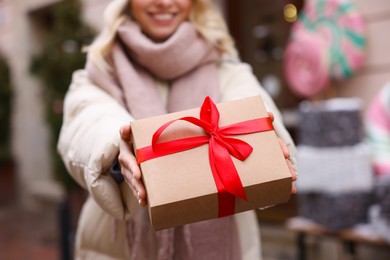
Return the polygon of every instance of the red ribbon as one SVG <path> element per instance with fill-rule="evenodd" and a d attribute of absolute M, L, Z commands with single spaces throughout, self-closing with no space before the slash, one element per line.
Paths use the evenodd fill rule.
<path fill-rule="evenodd" d="M 259 118 L 245 121 L 221 127 L 219 127 L 219 112 L 216 106 L 210 98 L 207 96 L 200 110 L 200 119 L 193 117 L 184 117 L 170 121 L 161 126 L 154 134 L 152 140 L 152 145 L 138 149 L 136 150 L 138 164 L 139 163 L 159 157 L 191 149 L 209 143 L 209 162 L 218 192 L 219 210 L 218 217 L 228 216 L 234 214 L 235 210 L 235 196 L 247 200 L 245 191 L 231 157 L 232 156 L 242 161 L 246 159 L 251 153 L 253 149 L 251 145 L 239 139 L 228 137 L 234 135 L 239 135 L 274 130 L 270 117 Z M 178 120 L 186 121 L 200 127 L 205 131 L 207 135 L 185 138 L 159 143 L 158 142 L 159 137 L 167 127 Z"/>

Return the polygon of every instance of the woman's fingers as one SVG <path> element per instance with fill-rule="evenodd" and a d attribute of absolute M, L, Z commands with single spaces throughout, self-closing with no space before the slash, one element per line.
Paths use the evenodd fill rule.
<path fill-rule="evenodd" d="M 127 183 L 128 183 L 133 192 L 135 197 L 137 197 L 138 201 L 141 206 L 147 205 L 146 196 L 146 191 L 143 182 L 141 178 L 141 171 L 132 150 L 131 139 L 131 129 L 130 125 L 125 125 L 120 128 L 121 142 L 120 140 L 118 160 L 121 166 L 121 170 Z"/>
<path fill-rule="evenodd" d="M 278 141 L 282 151 L 287 163 L 289 169 L 292 177 L 292 184 L 291 193 L 295 194 L 297 191 L 296 187 L 295 187 L 294 183 L 297 179 L 296 171 L 295 170 L 290 160 L 289 159 L 291 155 L 289 150 L 286 144 L 279 138 L 278 137 Z M 274 120 L 274 116 L 272 112 L 268 112 L 268 116 L 270 117 L 272 123 Z"/>
<path fill-rule="evenodd" d="M 121 165 L 122 173 L 124 176 L 127 183 L 129 184 L 133 191 L 135 197 L 139 200 L 139 204 L 142 205 L 146 205 L 146 193 L 144 185 L 142 180 L 140 171 L 135 159 L 133 155 L 129 155 L 124 158 L 119 159 Z M 122 164 L 121 161 L 123 162 Z"/>
<path fill-rule="evenodd" d="M 291 158 L 290 157 L 290 152 L 286 144 L 279 138 L 278 137 L 278 141 L 283 153 L 284 157 L 287 159 Z"/>
<path fill-rule="evenodd" d="M 292 184 L 291 193 L 295 194 L 297 191 L 296 187 L 295 187 L 294 183 L 297 179 L 296 171 L 295 170 L 290 160 L 288 159 L 286 159 L 287 164 L 289 169 L 292 176 Z"/>
<path fill-rule="evenodd" d="M 293 180 L 292 186 L 291 193 L 296 193 L 297 191 L 295 186 L 294 183 L 297 179 L 296 171 L 295 170 L 290 160 L 289 161 L 290 156 L 290 152 L 286 144 L 279 138 L 278 137 L 278 141 L 282 151 L 287 163 L 289 169 L 292 177 L 292 182 Z"/>
<path fill-rule="evenodd" d="M 294 184 L 295 183 L 292 183 L 292 187 L 291 192 L 292 194 L 296 194 L 297 192 L 297 190 Z"/>
<path fill-rule="evenodd" d="M 138 180 L 133 177 L 130 177 L 130 179 L 128 178 L 126 178 L 126 182 L 130 185 L 133 191 L 134 195 L 139 201 L 142 200 L 146 200 L 146 193 L 144 187 L 144 186 L 141 180 Z"/>
<path fill-rule="evenodd" d="M 297 180 L 297 177 L 296 172 L 290 160 L 288 159 L 286 159 L 287 164 L 290 171 L 292 175 L 292 180 L 295 181 Z"/>
<path fill-rule="evenodd" d="M 124 140 L 131 141 L 131 127 L 128 123 L 128 125 L 125 125 L 120 128 L 120 134 L 122 139 Z"/>

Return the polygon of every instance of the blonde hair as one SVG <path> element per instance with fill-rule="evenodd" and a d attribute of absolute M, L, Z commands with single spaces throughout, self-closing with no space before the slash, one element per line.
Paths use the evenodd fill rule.
<path fill-rule="evenodd" d="M 203 37 L 212 44 L 223 54 L 237 59 L 238 55 L 234 42 L 228 31 L 228 29 L 224 19 L 221 14 L 213 5 L 211 0 L 192 0 L 193 2 L 189 16 L 189 20 Z M 102 71 L 110 71 L 111 68 L 106 61 L 106 59 L 115 41 L 117 27 L 127 18 L 130 17 L 130 0 L 114 0 L 105 8 L 104 17 L 105 27 L 99 35 L 88 48 L 88 56 Z"/>

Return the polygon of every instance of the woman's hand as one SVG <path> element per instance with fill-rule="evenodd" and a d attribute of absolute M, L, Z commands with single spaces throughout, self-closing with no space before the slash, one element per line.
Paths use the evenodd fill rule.
<path fill-rule="evenodd" d="M 131 128 L 129 124 L 121 127 L 120 131 L 121 139 L 119 147 L 119 153 L 118 160 L 121 167 L 121 171 L 127 184 L 129 185 L 133 192 L 135 197 L 137 197 L 138 201 L 141 206 L 147 206 L 146 191 L 143 182 L 141 178 L 141 171 L 138 165 L 135 157 L 132 150 L 131 139 Z"/>
<path fill-rule="evenodd" d="M 290 156 L 290 152 L 286 144 L 279 138 L 278 137 L 279 144 L 281 148 L 292 176 L 292 180 L 294 183 L 297 179 L 297 178 L 296 172 L 290 160 L 289 159 L 291 155 Z M 297 191 L 295 186 L 293 182 L 292 185 L 291 193 L 295 194 Z M 268 112 L 268 114 L 272 122 L 274 121 L 274 115 L 270 112 Z"/>

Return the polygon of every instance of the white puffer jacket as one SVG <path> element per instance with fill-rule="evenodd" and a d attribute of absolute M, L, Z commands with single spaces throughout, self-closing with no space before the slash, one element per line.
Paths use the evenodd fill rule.
<path fill-rule="evenodd" d="M 71 85 L 66 96 L 64 110 L 64 119 L 58 144 L 58 149 L 69 172 L 80 185 L 89 191 L 90 197 L 84 205 L 79 221 L 76 240 L 76 258 L 81 259 L 129 259 L 129 253 L 126 247 L 127 242 L 125 220 L 129 219 L 138 206 L 136 201 L 129 189 L 124 187 L 125 183 L 118 185 L 108 173 L 109 168 L 118 155 L 118 147 L 120 139 L 119 130 L 121 126 L 132 121 L 132 116 L 109 95 L 88 80 L 86 71 L 81 70 L 74 73 Z M 280 113 L 270 97 L 259 84 L 248 65 L 238 62 L 226 61 L 221 63 L 219 68 L 222 102 L 260 94 L 265 102 L 268 110 L 274 113 L 275 117 L 274 126 L 277 134 L 289 147 L 291 154 L 295 156 L 295 147 L 289 134 L 283 125 Z M 244 259 L 261 259 L 260 237 L 256 217 L 253 211 L 234 215 L 238 226 L 241 249 Z M 167 95 L 167 84 L 161 83 L 160 87 L 163 100 Z M 292 157 L 293 165 L 295 165 L 293 156 Z"/>

